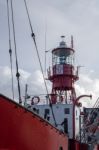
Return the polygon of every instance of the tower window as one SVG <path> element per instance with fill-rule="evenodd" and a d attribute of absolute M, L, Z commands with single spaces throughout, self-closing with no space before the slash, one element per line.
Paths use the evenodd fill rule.
<path fill-rule="evenodd" d="M 70 109 L 69 108 L 65 108 L 64 111 L 65 114 L 70 114 Z"/>

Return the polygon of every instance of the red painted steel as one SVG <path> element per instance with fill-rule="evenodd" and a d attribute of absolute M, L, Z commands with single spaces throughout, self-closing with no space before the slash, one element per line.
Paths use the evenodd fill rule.
<path fill-rule="evenodd" d="M 63 73 L 61 74 L 57 74 L 57 71 L 56 66 L 58 65 L 54 65 L 52 69 L 53 70 L 53 74 L 49 77 L 50 80 L 53 84 L 53 88 L 56 90 L 71 90 L 73 87 L 74 83 L 78 78 L 76 74 L 74 72 L 74 66 L 73 66 L 69 64 L 65 64 L 63 65 L 59 65 L 57 66 L 62 66 L 63 68 Z"/>
<path fill-rule="evenodd" d="M 59 77 L 55 77 L 53 80 L 53 88 L 57 90 L 70 90 L 72 86 L 72 82 L 70 77 L 66 77 L 63 76 Z M 67 85 L 64 84 L 65 82 L 66 84 Z"/>
<path fill-rule="evenodd" d="M 88 144 L 81 143 L 80 145 L 80 149 L 83 150 L 88 150 Z"/>
<path fill-rule="evenodd" d="M 99 150 L 99 145 L 95 145 L 94 150 Z"/>
<path fill-rule="evenodd" d="M 75 147 L 75 140 L 71 139 L 69 139 L 69 150 L 76 150 Z"/>
<path fill-rule="evenodd" d="M 69 150 L 88 150 L 88 145 L 83 143 L 81 143 L 73 139 L 70 139 L 69 142 Z"/>
<path fill-rule="evenodd" d="M 12 101 L 6 97 L 0 95 L 0 150 L 2 149 L 3 150 L 59 150 L 60 145 L 64 150 L 68 150 L 68 137 L 62 133 L 44 120 L 39 117 L 18 104 Z"/>
<path fill-rule="evenodd" d="M 79 142 L 75 141 L 75 150 L 80 150 L 80 146 Z"/>

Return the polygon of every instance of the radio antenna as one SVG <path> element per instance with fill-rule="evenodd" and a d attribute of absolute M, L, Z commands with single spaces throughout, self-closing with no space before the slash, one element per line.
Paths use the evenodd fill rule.
<path fill-rule="evenodd" d="M 47 46 L 47 23 L 45 19 L 45 76 L 46 74 L 46 58 Z"/>

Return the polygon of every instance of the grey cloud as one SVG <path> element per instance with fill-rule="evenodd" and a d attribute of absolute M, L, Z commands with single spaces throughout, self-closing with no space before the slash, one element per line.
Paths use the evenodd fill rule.
<path fill-rule="evenodd" d="M 41 58 L 44 57 L 44 44 L 45 24 L 45 20 L 47 20 L 47 47 L 48 49 L 53 48 L 58 45 L 57 44 L 59 40 L 59 36 L 64 33 L 67 37 L 67 41 L 68 39 L 70 34 L 74 34 L 75 43 L 75 47 L 77 50 L 77 54 L 79 63 L 81 63 L 85 62 L 84 66 L 88 66 L 91 70 L 91 67 L 99 69 L 98 68 L 98 64 L 96 67 L 95 63 L 96 64 L 98 60 L 98 55 L 97 55 L 99 46 L 98 45 L 98 41 L 99 35 L 97 31 L 98 31 L 99 21 L 98 22 L 99 11 L 98 7 L 99 9 L 98 1 L 89 0 L 85 1 L 81 0 L 67 0 L 57 1 L 59 0 L 52 1 L 44 0 L 42 2 L 39 0 L 35 1 L 27 1 L 34 30 L 36 36 Z M 31 38 L 30 34 L 31 34 L 27 19 L 26 12 L 23 1 L 14 1 L 15 22 L 16 32 L 17 45 L 18 49 L 18 53 L 20 65 L 24 67 L 24 61 L 27 60 L 27 54 L 30 59 L 25 63 L 26 69 L 32 69 L 32 65 L 34 66 L 32 63 L 34 58 L 34 62 L 36 62 L 35 60 L 37 59 L 36 55 Z M 2 41 L 0 48 L 2 52 L 2 58 L 6 57 L 7 62 L 9 61 L 7 53 L 8 47 L 8 33 L 7 28 L 6 7 L 6 2 L 2 1 L 1 2 L 1 13 L 0 17 L 2 21 L 0 29 L 0 32 L 2 36 L 0 36 L 0 40 Z M 87 54 L 89 53 L 90 55 L 90 59 L 88 64 L 87 62 L 87 58 L 88 60 Z M 4 62 L 6 66 L 6 62 L 2 61 L 1 62 L 2 66 Z M 32 56 L 33 52 L 34 53 L 34 57 Z M 21 58 L 23 58 L 22 60 L 21 62 Z M 38 64 L 37 62 L 36 67 Z M 23 56 L 24 53 L 24 58 Z M 42 61 L 43 63 L 43 58 Z"/>

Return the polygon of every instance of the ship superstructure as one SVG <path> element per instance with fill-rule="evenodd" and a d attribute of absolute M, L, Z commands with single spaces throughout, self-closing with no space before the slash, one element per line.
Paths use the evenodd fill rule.
<path fill-rule="evenodd" d="M 57 48 L 53 49 L 52 52 L 52 67 L 49 67 L 47 71 L 48 73 L 48 81 L 49 79 L 52 83 L 52 90 L 51 94 L 47 95 L 46 96 L 46 104 L 39 104 L 39 102 L 43 100 L 38 97 L 39 96 L 35 96 L 31 98 L 31 103 L 32 104 L 28 103 L 28 99 L 26 100 L 25 101 L 25 107 L 31 111 L 39 115 L 54 126 L 63 133 L 67 135 L 69 139 L 70 145 L 74 145 L 72 146 L 76 145 L 74 141 L 81 142 L 80 138 L 81 127 L 80 123 L 81 111 L 80 107 L 82 106 L 80 101 L 79 100 L 84 97 L 88 97 L 91 98 L 91 95 L 82 95 L 78 97 L 76 97 L 76 94 L 74 84 L 79 78 L 78 75 L 79 67 L 75 67 L 74 64 L 75 55 L 75 51 L 73 48 L 73 37 L 71 37 L 71 45 L 69 48 L 64 40 L 64 36 L 62 36 L 62 40 Z M 71 150 L 73 147 L 71 146 Z M 81 143 L 84 144 L 84 142 Z M 50 102 L 49 100 L 50 97 Z M 54 118 L 53 116 L 54 113 Z M 50 103 L 51 101 L 51 105 Z M 53 108 L 53 112 L 52 110 Z"/>
<path fill-rule="evenodd" d="M 55 115 L 56 124 L 56 126 L 54 122 L 53 117 L 50 106 L 49 104 L 41 105 L 34 105 L 36 104 L 31 102 L 31 105 L 25 103 L 25 105 L 28 109 L 33 111 L 38 114 L 42 117 L 48 121 L 53 125 L 63 132 L 65 132 L 71 139 L 78 136 L 79 132 L 79 118 L 78 120 L 80 113 L 80 106 L 77 102 L 77 105 L 75 104 L 75 109 L 73 104 L 76 103 L 76 95 L 74 86 L 74 82 L 78 79 L 78 72 L 77 68 L 75 71 L 74 62 L 74 52 L 73 47 L 67 47 L 67 46 L 64 40 L 62 38 L 62 41 L 60 43 L 59 47 L 56 48 L 52 50 L 52 67 L 49 67 L 48 71 L 48 81 L 49 79 L 52 83 L 52 90 L 51 94 L 50 94 L 45 97 L 50 97 L 51 102 L 53 109 L 54 117 Z M 33 97 L 32 100 L 37 98 L 38 97 Z M 76 122 L 76 127 L 75 124 L 75 120 Z M 76 112 L 76 114 L 73 113 Z"/>

